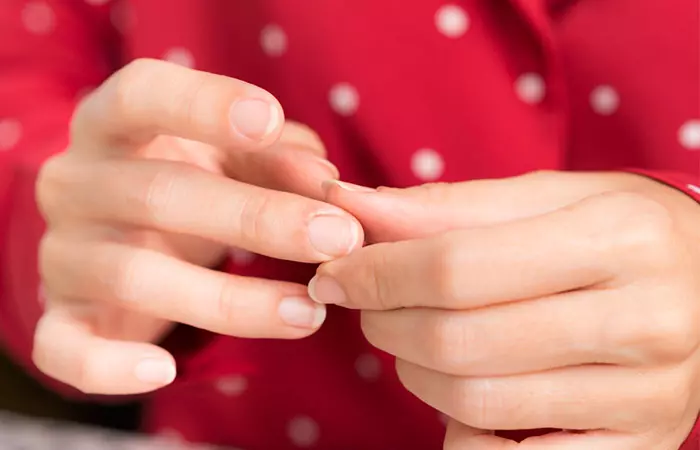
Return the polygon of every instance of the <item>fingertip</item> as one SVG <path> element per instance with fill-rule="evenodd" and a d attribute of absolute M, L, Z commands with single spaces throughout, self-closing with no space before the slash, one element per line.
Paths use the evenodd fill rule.
<path fill-rule="evenodd" d="M 156 388 L 160 388 L 169 385 L 175 380 L 177 371 L 175 364 L 171 357 L 155 356 L 147 356 L 139 361 L 134 368 L 134 375 L 136 379 L 146 385 L 151 385 Z"/>
<path fill-rule="evenodd" d="M 342 181 L 335 179 L 328 179 L 330 180 L 325 180 L 322 184 L 323 189 L 327 192 L 331 192 L 333 190 L 338 189 L 342 192 L 373 193 L 377 192 L 376 189 L 347 182 Z"/>
<path fill-rule="evenodd" d="M 322 305 L 334 304 L 337 305 L 346 305 L 348 298 L 342 286 L 331 276 L 322 274 L 316 274 L 309 283 L 307 288 L 309 297 L 315 302 Z"/>
<path fill-rule="evenodd" d="M 264 99 L 260 98 L 243 98 L 234 102 L 229 111 L 229 122 L 235 133 L 240 137 L 254 143 L 265 143 L 275 140 L 281 132 L 282 125 L 284 118 L 282 109 L 278 102 L 268 98 Z"/>
<path fill-rule="evenodd" d="M 331 210 L 323 210 L 313 215 L 307 225 L 308 238 L 312 248 L 317 252 L 320 257 L 320 261 L 325 261 L 345 256 L 362 246 L 364 239 L 364 231 L 359 221 L 353 216 L 347 212 L 339 208 Z"/>
<path fill-rule="evenodd" d="M 112 341 L 95 338 L 94 343 L 89 350 L 83 353 L 83 367 L 79 376 L 77 386 L 85 392 L 94 394 L 117 395 L 130 395 L 146 393 L 162 388 L 170 384 L 175 380 L 177 371 L 175 360 L 169 352 L 155 345 L 147 343 Z"/>
<path fill-rule="evenodd" d="M 318 303 L 307 297 L 299 296 L 283 298 L 278 307 L 278 313 L 283 322 L 289 326 L 306 330 L 312 332 L 318 329 L 324 322 L 327 314 L 325 305 Z"/>
<path fill-rule="evenodd" d="M 324 183 L 328 181 L 336 181 L 340 176 L 339 169 L 332 163 L 328 160 L 322 157 L 317 157 L 316 161 L 319 165 L 329 172 L 331 178 L 322 182 L 321 186 L 324 190 Z"/>
<path fill-rule="evenodd" d="M 291 120 L 287 120 L 284 124 L 281 134 L 278 141 L 280 144 L 284 144 L 301 147 L 311 154 L 325 159 L 327 155 L 326 147 L 319 134 L 310 127 L 304 124 Z"/>

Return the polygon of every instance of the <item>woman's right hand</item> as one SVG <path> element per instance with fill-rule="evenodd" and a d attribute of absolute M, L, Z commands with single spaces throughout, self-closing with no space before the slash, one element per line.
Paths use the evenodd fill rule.
<path fill-rule="evenodd" d="M 324 321 L 325 309 L 308 298 L 305 286 L 277 281 L 254 279 L 219 272 L 210 269 L 221 262 L 228 248 L 235 247 L 276 258 L 304 262 L 323 262 L 346 254 L 363 243 L 362 227 L 345 211 L 312 198 L 321 198 L 321 181 L 338 176 L 334 167 L 326 161 L 323 146 L 310 130 L 284 121 L 281 106 L 271 94 L 247 83 L 154 60 L 136 60 L 111 77 L 78 107 L 71 126 L 71 146 L 44 164 L 37 185 L 37 199 L 48 226 L 40 249 L 40 268 L 47 301 L 45 311 L 37 326 L 33 357 L 39 370 L 88 394 L 133 394 L 147 392 L 171 383 L 175 375 L 175 364 L 170 353 L 154 344 L 177 322 L 233 336 L 296 339 L 312 334 Z"/>

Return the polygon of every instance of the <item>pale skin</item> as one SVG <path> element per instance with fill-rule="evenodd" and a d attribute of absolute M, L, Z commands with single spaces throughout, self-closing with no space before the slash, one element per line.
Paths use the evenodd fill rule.
<path fill-rule="evenodd" d="M 36 330 L 33 358 L 39 370 L 88 394 L 135 394 L 151 391 L 170 383 L 176 375 L 173 356 L 155 344 L 178 322 L 219 333 L 243 337 L 294 339 L 311 335 L 325 319 L 325 307 L 308 299 L 304 285 L 234 276 L 213 270 L 231 246 L 281 259 L 320 263 L 348 253 L 363 244 L 362 228 L 350 214 L 321 200 L 321 181 L 337 177 L 337 170 L 325 158 L 325 149 L 314 133 L 299 124 L 285 123 L 281 107 L 273 96 L 259 88 L 234 79 L 198 72 L 160 61 L 138 60 L 111 77 L 79 106 L 71 125 L 71 147 L 44 165 L 37 184 L 38 203 L 48 225 L 40 250 L 40 270 L 47 297 L 46 310 Z"/>
<path fill-rule="evenodd" d="M 407 389 L 451 418 L 445 443 L 447 450 L 582 449 L 668 450 L 677 448 L 689 432 L 700 409 L 700 326 L 700 227 L 700 207 L 679 192 L 637 175 L 541 173 L 511 179 L 376 190 L 340 184 L 318 138 L 308 128 L 284 121 L 280 104 L 268 93 L 243 82 L 153 61 L 138 61 L 113 76 L 80 106 L 72 124 L 72 147 L 46 164 L 37 183 L 38 202 L 48 224 L 39 259 L 48 302 L 36 333 L 34 359 L 41 371 L 82 391 L 97 394 L 133 394 L 151 391 L 170 383 L 175 375 L 172 357 L 156 343 L 178 322 L 233 336 L 293 339 L 310 335 L 322 324 L 328 302 L 363 311 L 363 330 L 372 344 L 396 356 L 399 375 Z M 231 245 L 289 261 L 323 262 L 310 286 L 227 275 L 213 270 Z M 550 428 L 583 431 L 555 434 L 515 444 L 493 436 L 491 430 Z M 241 115 L 235 110 L 244 98 L 263 100 Z"/>
<path fill-rule="evenodd" d="M 700 207 L 684 194 L 640 176 L 625 174 L 538 173 L 511 179 L 422 186 L 405 190 L 388 189 L 370 190 L 336 182 L 326 183 L 327 200 L 353 213 L 363 223 L 370 245 L 343 258 L 322 264 L 310 286 L 310 294 L 319 302 L 363 310 L 362 327 L 371 344 L 397 357 L 397 369 L 403 385 L 420 399 L 451 417 L 445 443 L 446 450 L 618 450 L 676 450 L 690 432 L 700 409 L 700 247 Z M 544 429 L 577 430 L 530 438 L 519 444 L 494 436 L 492 430 Z"/>

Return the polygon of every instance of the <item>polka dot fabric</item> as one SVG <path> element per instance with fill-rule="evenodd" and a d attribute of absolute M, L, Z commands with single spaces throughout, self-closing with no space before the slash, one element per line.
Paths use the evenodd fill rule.
<path fill-rule="evenodd" d="M 77 101 L 122 64 L 139 57 L 161 58 L 191 68 L 239 77 L 269 89 L 282 101 L 288 117 L 308 124 L 319 133 L 346 180 L 361 184 L 398 186 L 512 176 L 539 169 L 576 170 L 632 170 L 653 177 L 700 200 L 700 105 L 697 1 L 609 0 L 474 0 L 356 1 L 326 0 L 309 5 L 302 1 L 260 0 L 253 2 L 182 0 L 4 0 L 0 15 L 0 231 L 7 243 L 0 252 L 0 274 L 6 282 L 0 292 L 0 330 L 4 344 L 30 369 L 31 337 L 43 301 L 36 273 L 36 251 L 43 226 L 33 204 L 34 177 L 43 159 L 66 146 L 69 117 Z M 332 307 L 325 326 L 316 336 L 298 342 L 254 341 L 217 336 L 188 328 L 177 329 L 165 345 L 177 355 L 180 376 L 174 385 L 149 397 L 143 428 L 174 441 L 194 441 L 231 446 L 243 450 L 441 448 L 445 418 L 406 393 L 397 380 L 391 358 L 370 348 L 362 336 L 357 314 Z M 224 270 L 245 275 L 307 281 L 314 268 L 272 260 L 233 248 Z M 683 450 L 698 449 L 700 439 L 692 435 Z M 77 393 L 36 375 L 47 384 L 69 395 Z"/>

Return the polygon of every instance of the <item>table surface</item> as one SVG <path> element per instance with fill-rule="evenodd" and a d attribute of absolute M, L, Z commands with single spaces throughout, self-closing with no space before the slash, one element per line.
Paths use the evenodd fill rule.
<path fill-rule="evenodd" d="M 74 424 L 63 422 L 31 419 L 0 412 L 0 450 L 148 450 L 212 450 L 216 448 L 209 446 L 198 446 L 161 438 L 153 438 L 116 432 L 108 430 L 84 427 Z"/>

